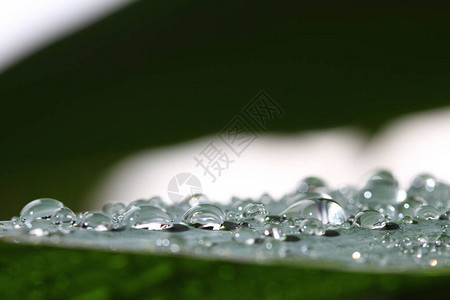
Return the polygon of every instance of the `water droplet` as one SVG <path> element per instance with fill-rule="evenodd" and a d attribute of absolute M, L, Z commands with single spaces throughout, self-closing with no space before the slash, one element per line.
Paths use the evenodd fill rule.
<path fill-rule="evenodd" d="M 325 227 L 322 222 L 315 218 L 310 218 L 303 220 L 300 224 L 300 231 L 303 233 L 310 235 L 317 235 L 319 236 L 324 234 L 325 232 Z"/>
<path fill-rule="evenodd" d="M 262 232 L 264 236 L 269 237 L 271 237 L 277 240 L 278 240 L 284 239 L 285 234 L 281 227 L 282 226 L 269 224 L 262 228 Z"/>
<path fill-rule="evenodd" d="M 352 257 L 354 260 L 358 260 L 362 257 L 361 256 L 360 252 L 356 251 L 352 253 Z"/>
<path fill-rule="evenodd" d="M 398 205 L 397 208 L 398 213 L 399 217 L 409 216 L 410 217 L 415 217 L 417 209 L 421 206 L 423 206 L 427 204 L 425 200 L 422 198 L 418 196 L 408 196 L 406 200 Z"/>
<path fill-rule="evenodd" d="M 73 225 L 76 221 L 76 217 L 72 210 L 66 207 L 62 207 L 57 209 L 52 213 L 51 220 L 54 225 L 69 226 Z"/>
<path fill-rule="evenodd" d="M 385 227 L 386 223 L 386 221 L 384 217 L 377 211 L 373 210 L 368 210 L 361 212 L 356 215 L 354 224 L 359 227 L 361 227 L 369 229 L 379 229 Z"/>
<path fill-rule="evenodd" d="M 439 212 L 435 207 L 428 205 L 424 206 L 422 206 L 417 209 L 416 213 L 416 217 L 420 219 L 431 220 L 435 220 L 439 219 Z"/>
<path fill-rule="evenodd" d="M 413 223 L 413 219 L 409 216 L 405 216 L 404 218 L 403 216 L 402 222 L 405 224 L 411 224 Z"/>
<path fill-rule="evenodd" d="M 427 246 L 428 242 L 428 238 L 423 235 L 420 235 L 416 237 L 416 239 L 418 242 L 420 246 L 425 247 Z"/>
<path fill-rule="evenodd" d="M 233 232 L 233 240 L 239 243 L 246 244 L 250 245 L 251 244 L 255 243 L 255 240 L 259 238 L 260 236 L 258 233 L 250 229 L 246 228 L 239 228 Z"/>
<path fill-rule="evenodd" d="M 377 210 L 380 208 L 384 208 L 388 205 L 392 205 L 396 204 L 398 197 L 399 190 L 397 181 L 390 172 L 384 171 L 379 171 L 372 176 L 368 181 L 364 187 L 358 192 L 355 198 L 362 205 L 364 209 L 368 209 Z"/>
<path fill-rule="evenodd" d="M 395 239 L 393 239 L 391 235 L 388 233 L 381 239 L 381 243 L 387 248 L 390 248 L 395 247 L 397 243 Z"/>
<path fill-rule="evenodd" d="M 43 219 L 50 218 L 54 211 L 59 208 L 63 207 L 63 203 L 59 201 L 53 199 L 47 198 L 43 198 L 32 201 L 25 206 L 22 210 L 20 214 L 20 219 L 25 222 L 29 222 L 35 219 Z"/>
<path fill-rule="evenodd" d="M 57 232 L 57 228 L 53 225 L 51 221 L 47 219 L 35 219 L 28 222 L 27 221 L 26 225 L 29 230 L 29 234 L 31 235 L 38 236 L 44 236 Z"/>
<path fill-rule="evenodd" d="M 325 182 L 321 179 L 316 177 L 305 177 L 299 184 L 297 190 L 300 193 L 317 193 L 326 192 L 327 188 L 327 186 Z"/>
<path fill-rule="evenodd" d="M 112 225 L 111 220 L 108 216 L 103 213 L 99 212 L 86 212 L 88 213 L 84 214 L 81 223 L 81 227 L 89 230 L 102 231 L 106 231 L 110 230 Z"/>
<path fill-rule="evenodd" d="M 186 212 L 183 217 L 184 221 L 189 225 L 197 228 L 206 229 L 219 230 L 224 221 L 224 213 L 221 208 L 217 206 L 209 204 L 200 204 L 193 207 Z"/>
<path fill-rule="evenodd" d="M 435 241 L 436 246 L 441 247 L 450 247 L 450 237 L 447 235 L 443 233 L 437 238 L 436 243 Z"/>
<path fill-rule="evenodd" d="M 262 222 L 267 214 L 264 204 L 260 203 L 250 203 L 245 206 L 243 210 L 243 217 L 246 219 L 254 219 Z"/>
<path fill-rule="evenodd" d="M 428 205 L 430 205 L 434 207 L 441 213 L 445 212 L 449 207 L 450 201 L 450 186 L 438 180 L 433 176 L 429 174 L 422 174 L 416 177 L 415 177 L 409 189 L 408 190 L 408 194 L 418 196 L 424 199 Z"/>
<path fill-rule="evenodd" d="M 319 220 L 324 224 L 339 225 L 343 223 L 347 220 L 346 212 L 344 210 L 339 204 L 332 200 L 328 199 L 305 199 L 297 202 L 293 204 L 280 213 L 281 215 L 293 219 L 315 218 Z"/>
<path fill-rule="evenodd" d="M 242 215 L 242 214 L 233 210 L 227 210 L 226 215 L 226 220 L 231 221 L 239 222 L 239 221 L 243 220 Z"/>
<path fill-rule="evenodd" d="M 443 220 L 450 220 L 450 211 L 448 211 L 446 212 L 440 216 L 440 219 Z"/>
<path fill-rule="evenodd" d="M 119 202 L 117 203 L 108 203 L 103 206 L 102 210 L 103 212 L 111 217 L 116 216 L 114 215 L 119 215 L 123 214 L 126 210 L 126 208 L 125 204 Z M 135 203 L 137 201 L 135 201 L 131 203 Z M 135 204 L 131 205 L 134 206 L 134 205 Z M 138 206 L 140 205 L 135 205 Z"/>
<path fill-rule="evenodd" d="M 138 229 L 157 230 L 161 230 L 172 226 L 173 222 L 172 218 L 168 214 L 162 210 L 156 207 L 150 206 L 136 206 L 138 207 L 133 207 L 124 214 L 122 221 L 122 225 L 128 228 Z"/>

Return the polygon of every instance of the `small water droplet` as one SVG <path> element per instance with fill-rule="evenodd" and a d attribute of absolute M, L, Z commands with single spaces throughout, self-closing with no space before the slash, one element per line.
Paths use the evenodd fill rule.
<path fill-rule="evenodd" d="M 260 203 L 250 203 L 245 206 L 243 210 L 243 217 L 246 219 L 252 219 L 257 220 L 262 222 L 267 214 L 264 204 Z"/>
<path fill-rule="evenodd" d="M 303 220 L 300 224 L 300 231 L 303 233 L 310 235 L 315 235 L 319 236 L 324 234 L 325 232 L 325 227 L 322 222 L 315 218 L 310 218 Z"/>
<path fill-rule="evenodd" d="M 381 243 L 387 248 L 391 248 L 396 246 L 397 243 L 395 239 L 388 233 L 381 239 Z"/>
<path fill-rule="evenodd" d="M 136 229 L 161 230 L 172 226 L 173 222 L 172 218 L 168 214 L 162 210 L 156 207 L 150 206 L 137 206 L 133 207 L 125 213 L 122 220 L 122 224 L 124 227 Z"/>
<path fill-rule="evenodd" d="M 225 215 L 221 208 L 215 205 L 207 204 L 200 204 L 193 207 L 186 212 L 183 217 L 184 220 L 188 225 L 202 229 L 206 229 L 219 230 L 224 221 Z"/>
<path fill-rule="evenodd" d="M 420 246 L 425 247 L 426 247 L 428 243 L 428 239 L 427 237 L 423 235 L 420 235 L 416 237 L 416 239 L 418 242 Z"/>
<path fill-rule="evenodd" d="M 20 219 L 25 222 L 29 222 L 35 219 L 43 219 L 50 218 L 55 210 L 64 206 L 61 202 L 54 199 L 47 198 L 43 198 L 32 201 L 25 206 L 22 210 L 20 214 Z"/>
<path fill-rule="evenodd" d="M 54 211 L 51 217 L 51 220 L 54 225 L 69 226 L 73 225 L 76 221 L 76 217 L 72 210 L 66 207 L 61 207 L 63 208 L 59 208 Z"/>
<path fill-rule="evenodd" d="M 443 233 L 437 238 L 435 244 L 439 247 L 450 247 L 450 237 L 447 235 Z"/>
<path fill-rule="evenodd" d="M 99 231 L 106 231 L 110 230 L 112 225 L 111 220 L 108 216 L 103 213 L 99 212 L 86 212 L 88 213 L 84 214 L 80 226 L 85 229 Z"/>
<path fill-rule="evenodd" d="M 403 216 L 402 222 L 405 224 L 411 224 L 413 223 L 413 219 L 409 216 L 405 216 L 404 218 Z"/>
<path fill-rule="evenodd" d="M 356 215 L 354 224 L 359 227 L 361 227 L 369 229 L 379 229 L 385 227 L 386 223 L 386 219 L 377 211 L 373 210 L 367 210 L 362 212 L 361 212 Z"/>

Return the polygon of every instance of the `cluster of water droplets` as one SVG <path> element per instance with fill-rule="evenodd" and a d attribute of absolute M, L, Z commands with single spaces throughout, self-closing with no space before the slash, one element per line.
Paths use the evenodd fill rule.
<path fill-rule="evenodd" d="M 24 241 L 60 243 L 137 251 L 157 251 L 209 256 L 217 256 L 246 260 L 267 260 L 284 258 L 313 259 L 340 262 L 353 262 L 389 267 L 415 264 L 434 267 L 450 265 L 449 237 L 448 232 L 450 195 L 450 186 L 428 174 L 422 174 L 413 179 L 411 186 L 405 190 L 401 189 L 395 177 L 389 171 L 378 171 L 369 178 L 360 189 L 347 185 L 332 190 L 323 180 L 313 177 L 303 179 L 294 192 L 276 200 L 266 194 L 257 199 L 243 199 L 234 197 L 227 205 L 215 203 L 202 194 L 190 196 L 176 204 L 168 204 L 161 198 L 141 199 L 126 205 L 122 203 L 108 203 L 99 211 L 90 211 L 77 214 L 57 200 L 47 198 L 34 200 L 24 207 L 19 216 L 0 223 L 0 237 L 17 241 Z"/>

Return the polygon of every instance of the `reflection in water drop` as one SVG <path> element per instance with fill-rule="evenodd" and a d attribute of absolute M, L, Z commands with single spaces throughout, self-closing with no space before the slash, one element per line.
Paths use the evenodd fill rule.
<path fill-rule="evenodd" d="M 399 197 L 398 182 L 390 172 L 386 171 L 381 171 L 376 173 L 371 177 L 363 188 L 357 193 L 356 197 L 356 201 L 360 204 L 363 209 L 371 209 L 376 210 L 387 207 L 389 205 L 395 205 Z"/>
<path fill-rule="evenodd" d="M 281 215 L 289 218 L 294 219 L 315 218 L 319 220 L 324 224 L 339 225 L 343 223 L 347 220 L 347 216 L 345 211 L 338 203 L 334 201 L 329 199 L 307 199 L 301 200 L 293 204 L 280 213 Z"/>
<path fill-rule="evenodd" d="M 63 208 L 59 208 L 54 211 L 51 217 L 51 222 L 55 225 L 69 226 L 73 225 L 76 221 L 76 217 L 72 210 L 66 207 L 61 207 Z"/>
<path fill-rule="evenodd" d="M 267 214 L 264 204 L 260 203 L 249 203 L 244 207 L 243 212 L 243 217 L 246 219 L 254 219 L 262 222 Z"/>
<path fill-rule="evenodd" d="M 319 236 L 324 234 L 325 232 L 325 227 L 322 222 L 315 218 L 310 218 L 303 220 L 300 224 L 300 228 L 301 232 L 310 235 L 315 235 Z"/>
<path fill-rule="evenodd" d="M 183 217 L 184 220 L 188 225 L 202 229 L 206 229 L 219 230 L 224 221 L 225 215 L 221 208 L 217 206 L 209 204 L 200 204 L 193 207 L 186 212 Z"/>
<path fill-rule="evenodd" d="M 173 222 L 172 218 L 165 212 L 160 209 L 156 207 L 150 206 L 135 206 L 126 212 L 122 220 L 122 224 L 124 227 L 136 229 L 161 230 L 172 226 Z"/>
<path fill-rule="evenodd" d="M 415 217 L 417 209 L 421 206 L 423 206 L 427 204 L 425 200 L 422 198 L 418 196 L 408 196 L 406 200 L 398 205 L 397 208 L 398 216 L 401 217 L 407 216 L 411 217 Z"/>
<path fill-rule="evenodd" d="M 407 194 L 420 197 L 424 199 L 428 205 L 435 207 L 440 213 L 444 213 L 449 208 L 450 202 L 450 186 L 443 182 L 437 179 L 433 176 L 429 174 L 422 174 L 416 177 L 415 177 L 409 189 Z"/>
<path fill-rule="evenodd" d="M 386 221 L 384 217 L 377 211 L 373 210 L 368 210 L 361 212 L 356 215 L 354 224 L 359 227 L 361 227 L 369 229 L 377 229 L 385 227 L 386 223 Z"/>
<path fill-rule="evenodd" d="M 63 203 L 59 201 L 53 199 L 47 198 L 43 198 L 32 201 L 25 206 L 22 210 L 20 214 L 20 219 L 25 222 L 29 222 L 35 219 L 41 219 L 50 218 L 54 211 L 59 208 L 63 207 Z"/>
<path fill-rule="evenodd" d="M 112 225 L 111 219 L 106 215 L 100 212 L 89 212 L 85 214 L 84 213 L 81 223 L 80 222 L 81 227 L 90 230 L 99 231 L 99 232 L 103 231 L 107 231 L 111 229 Z"/>

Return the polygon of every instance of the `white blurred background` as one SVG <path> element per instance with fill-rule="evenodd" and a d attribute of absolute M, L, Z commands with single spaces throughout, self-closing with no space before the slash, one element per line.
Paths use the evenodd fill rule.
<path fill-rule="evenodd" d="M 131 2 L 133 0 L 38 0 L 0 0 L 0 72 L 1 72 L 19 60 L 50 43 L 55 41 L 88 25 Z"/>

